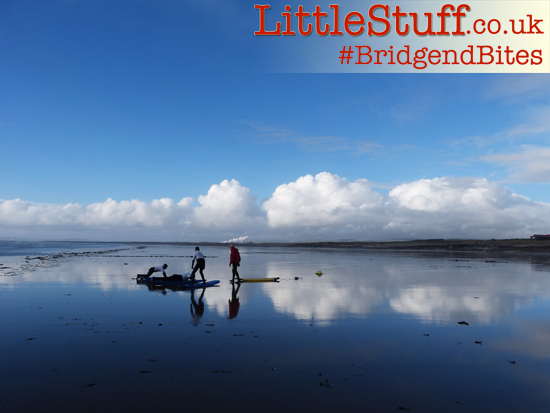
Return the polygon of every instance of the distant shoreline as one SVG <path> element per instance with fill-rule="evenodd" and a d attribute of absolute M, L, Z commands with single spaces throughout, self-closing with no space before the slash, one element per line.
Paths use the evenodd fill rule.
<path fill-rule="evenodd" d="M 449 251 L 472 252 L 524 253 L 550 254 L 550 240 L 512 239 L 478 240 L 456 240 L 434 239 L 428 239 L 424 240 L 400 241 L 376 242 L 319 242 L 304 244 L 295 244 L 295 245 L 315 247 L 348 248 L 386 250 L 430 251 Z"/>
<path fill-rule="evenodd" d="M 234 242 L 237 247 L 282 247 L 305 248 L 331 248 L 354 249 L 383 250 L 426 251 L 447 251 L 470 252 L 519 253 L 542 254 L 550 254 L 550 240 L 512 239 L 498 239 L 484 240 L 470 239 L 466 240 L 440 239 L 426 239 L 422 240 L 398 241 L 352 241 L 334 242 L 330 241 L 306 242 L 254 243 L 256 242 L 242 243 Z M 215 246 L 228 246 L 228 243 L 208 242 L 131 242 L 125 244 L 161 244 Z"/>
<path fill-rule="evenodd" d="M 527 258 L 532 259 L 537 256 L 546 263 L 550 254 L 550 240 L 512 239 L 478 240 L 472 239 L 464 240 L 425 239 L 423 240 L 397 241 L 360 241 L 275 243 L 233 243 L 240 248 L 267 248 L 272 247 L 302 249 L 331 249 L 398 252 L 405 251 L 424 253 L 474 253 L 483 256 L 489 254 L 508 258 L 523 259 Z M 58 245 L 60 251 L 54 252 L 27 251 L 29 253 L 0 256 L 0 276 L 11 276 L 26 272 L 57 265 L 65 259 L 70 259 L 88 256 L 104 256 L 124 250 L 129 248 L 113 248 L 113 244 L 120 244 L 139 249 L 155 245 L 159 246 L 166 245 L 186 247 L 200 246 L 205 247 L 228 247 L 230 243 L 222 242 L 170 242 L 98 241 L 49 241 L 61 244 L 65 242 L 73 244 L 106 244 L 104 249 L 76 251 L 72 250 L 65 251 Z M 123 258 L 125 255 L 116 255 Z"/>
<path fill-rule="evenodd" d="M 234 245 L 241 247 L 274 247 L 307 248 L 350 249 L 408 251 L 459 252 L 479 252 L 513 254 L 550 254 L 550 240 L 514 239 L 492 239 L 488 240 L 470 239 L 418 239 L 420 240 L 397 241 L 323 241 L 301 242 L 234 242 Z M 114 244 L 131 245 L 136 247 L 150 245 L 212 246 L 223 247 L 229 247 L 229 242 L 167 242 L 145 241 L 79 241 L 40 241 L 61 243 L 82 244 L 92 243 L 99 244 Z M 90 251 L 85 251 L 78 254 L 92 253 Z"/>

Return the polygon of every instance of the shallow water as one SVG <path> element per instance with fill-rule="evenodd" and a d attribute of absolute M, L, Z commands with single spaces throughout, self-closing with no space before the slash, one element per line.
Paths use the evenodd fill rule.
<path fill-rule="evenodd" d="M 54 254 L 59 252 L 72 251 L 90 251 L 104 249 L 107 245 L 111 248 L 120 248 L 124 245 L 119 243 L 85 242 L 51 241 L 6 241 L 0 240 L 0 257 L 7 256 L 39 255 Z"/>
<path fill-rule="evenodd" d="M 190 272 L 192 246 L 150 245 L 139 250 L 134 245 L 117 252 L 50 261 L 51 265 L 0 277 L 1 372 L 0 405 L 3 411 L 178 411 L 199 408 L 209 411 L 358 411 L 487 412 L 550 411 L 550 275 L 547 257 L 515 259 L 475 254 L 442 254 L 403 252 L 241 247 L 241 276 L 247 278 L 280 277 L 280 282 L 231 284 L 227 248 L 205 247 L 207 279 L 221 279 L 219 286 L 197 291 L 151 290 L 131 278 L 153 266 L 168 263 L 168 274 Z"/>

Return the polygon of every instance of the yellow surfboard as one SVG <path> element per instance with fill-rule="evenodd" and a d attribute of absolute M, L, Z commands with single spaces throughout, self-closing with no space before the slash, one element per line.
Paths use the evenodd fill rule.
<path fill-rule="evenodd" d="M 271 278 L 255 278 L 257 279 L 251 278 L 244 278 L 236 282 L 278 282 L 278 281 L 280 277 L 273 277 Z"/>

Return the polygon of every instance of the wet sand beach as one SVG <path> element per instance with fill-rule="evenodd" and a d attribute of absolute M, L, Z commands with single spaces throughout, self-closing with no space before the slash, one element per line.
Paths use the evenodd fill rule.
<path fill-rule="evenodd" d="M 279 282 L 231 284 L 228 245 L 199 244 L 206 257 L 206 279 L 220 279 L 220 285 L 205 289 L 149 288 L 132 278 L 153 266 L 168 263 L 168 274 L 190 272 L 194 244 L 105 244 L 89 250 L 68 250 L 51 254 L 5 257 L 0 274 L 1 375 L 0 404 L 5 412 L 50 411 L 182 411 L 201 408 L 207 411 L 337 411 L 508 412 L 549 410 L 550 360 L 550 260 L 545 241 L 507 240 L 468 243 L 480 248 L 464 252 L 462 241 L 429 240 L 404 243 L 354 243 L 262 245 L 240 244 L 242 278 L 279 277 Z"/>

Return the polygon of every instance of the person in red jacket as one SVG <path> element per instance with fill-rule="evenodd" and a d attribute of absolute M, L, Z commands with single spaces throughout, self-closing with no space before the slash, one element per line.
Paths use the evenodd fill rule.
<path fill-rule="evenodd" d="M 237 268 L 240 264 L 241 258 L 238 250 L 232 243 L 229 247 L 231 251 L 230 256 L 230 261 L 229 266 L 232 267 L 232 281 L 236 281 L 235 280 L 236 277 L 238 282 L 242 280 L 239 275 Z"/>

